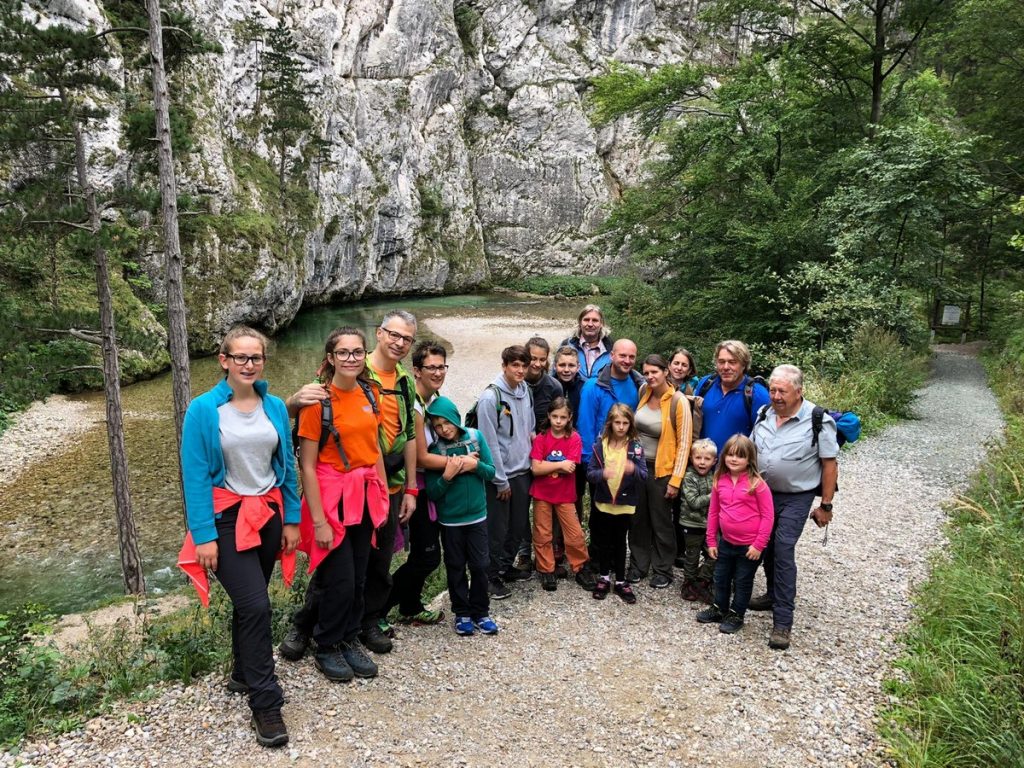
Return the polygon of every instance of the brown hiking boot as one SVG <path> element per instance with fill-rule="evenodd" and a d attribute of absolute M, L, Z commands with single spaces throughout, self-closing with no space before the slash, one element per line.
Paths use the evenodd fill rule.
<path fill-rule="evenodd" d="M 757 611 L 768 611 L 772 610 L 773 604 L 767 593 L 766 593 L 751 599 L 748 605 L 748 610 Z"/>
<path fill-rule="evenodd" d="M 263 747 L 276 748 L 286 745 L 289 739 L 288 732 L 282 717 L 280 708 L 253 712 L 251 723 L 256 735 L 257 742 Z"/>
<path fill-rule="evenodd" d="M 769 648 L 777 650 L 785 650 L 789 648 L 790 642 L 791 629 L 782 627 L 774 626 L 771 632 L 768 643 Z"/>

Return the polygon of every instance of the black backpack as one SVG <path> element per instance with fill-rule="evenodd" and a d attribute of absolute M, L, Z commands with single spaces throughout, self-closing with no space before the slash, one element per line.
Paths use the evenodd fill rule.
<path fill-rule="evenodd" d="M 327 395 L 321 402 L 321 428 L 318 443 L 318 453 L 323 449 L 329 438 L 333 438 L 346 471 L 350 469 L 350 464 L 342 444 L 341 438 L 333 422 L 333 405 L 328 391 Z M 373 385 L 361 378 L 356 381 L 372 407 L 374 415 L 378 416 L 380 412 L 376 397 L 373 390 Z M 299 419 L 298 414 L 294 420 L 292 434 L 293 448 L 297 458 L 299 454 Z"/>
<path fill-rule="evenodd" d="M 487 386 L 485 390 L 493 390 L 496 402 L 495 406 L 497 413 L 497 427 L 500 428 L 501 418 L 503 414 L 508 414 L 510 421 L 510 436 L 514 436 L 514 422 L 511 416 L 511 407 L 501 396 L 501 392 L 497 386 L 492 383 Z M 478 409 L 479 403 L 479 399 L 469 410 L 466 415 L 464 421 L 464 425 L 469 428 L 478 429 L 479 425 Z M 531 408 L 532 406 L 532 393 L 531 395 Z"/>
<path fill-rule="evenodd" d="M 691 404 L 694 415 L 695 425 L 699 417 L 701 425 L 703 422 L 703 416 L 702 411 L 703 399 L 711 389 L 715 382 L 719 380 L 718 375 L 708 375 L 699 385 Z M 768 390 L 768 383 L 762 376 L 747 376 L 743 388 L 743 396 L 748 416 L 748 422 L 752 429 L 755 423 L 753 411 L 753 393 L 755 384 L 759 384 Z M 700 414 L 696 413 L 699 408 Z"/>
<path fill-rule="evenodd" d="M 827 409 L 817 404 L 812 410 L 811 422 L 812 428 L 812 446 L 817 446 L 818 438 L 823 426 L 823 416 L 827 413 L 832 417 L 837 429 L 837 443 L 840 448 L 848 442 L 853 442 L 858 439 L 861 431 L 861 423 L 859 418 L 853 411 L 835 411 Z M 766 419 L 769 406 L 762 406 L 754 426 Z"/>

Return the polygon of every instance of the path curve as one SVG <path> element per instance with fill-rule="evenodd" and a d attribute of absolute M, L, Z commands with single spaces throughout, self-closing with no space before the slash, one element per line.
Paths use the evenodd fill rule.
<path fill-rule="evenodd" d="M 861 766 L 885 764 L 873 721 L 875 709 L 883 700 L 880 686 L 898 649 L 896 638 L 910 616 L 912 587 L 925 576 L 929 551 L 941 545 L 942 503 L 962 485 L 1003 423 L 978 361 L 953 349 L 938 348 L 930 381 L 920 394 L 916 418 L 843 452 L 835 519 L 826 548 L 819 530 L 808 528 L 799 546 L 799 593 L 792 649 L 784 654 L 766 649 L 770 615 L 752 613 L 740 634 L 728 637 L 694 621 L 694 607 L 681 601 L 676 590 L 639 589 L 639 603 L 631 608 L 612 598 L 600 603 L 564 581 L 556 593 L 543 593 L 535 581 L 518 588 L 512 598 L 491 606 L 503 631 L 496 637 L 455 638 L 449 627 L 402 629 L 394 653 L 381 659 L 381 676 L 373 681 L 334 686 L 321 679 L 308 658 L 297 664 L 279 663 L 292 742 L 282 751 L 261 750 L 253 741 L 243 700 L 224 693 L 220 677 L 209 677 L 188 688 L 170 687 L 151 702 L 129 704 L 67 736 L 25 745 L 20 757 L 0 756 L 0 765 L 174 766 L 258 764 L 262 766 L 383 765 L 622 766 Z"/>

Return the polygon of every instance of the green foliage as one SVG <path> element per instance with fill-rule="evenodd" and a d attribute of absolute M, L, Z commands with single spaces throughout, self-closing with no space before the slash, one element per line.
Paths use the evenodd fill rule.
<path fill-rule="evenodd" d="M 635 115 L 645 136 L 654 133 L 666 118 L 702 107 L 690 105 L 708 101 L 712 88 L 707 84 L 708 70 L 704 67 L 687 63 L 666 65 L 655 70 L 648 76 L 637 70 L 616 62 L 611 62 L 608 73 L 595 79 L 591 101 L 593 105 L 592 118 L 597 125 L 603 125 L 625 115 Z"/>
<path fill-rule="evenodd" d="M 474 59 L 478 53 L 478 49 L 475 40 L 475 34 L 481 23 L 481 14 L 465 0 L 461 0 L 454 5 L 454 18 L 457 32 L 465 55 Z"/>
<path fill-rule="evenodd" d="M 39 605 L 26 605 L 0 615 L 0 706 L 0 745 L 9 744 L 39 724 L 45 711 L 61 707 L 66 701 L 57 681 L 59 655 L 51 649 L 34 645 L 32 638 L 51 625 L 53 619 Z"/>
<path fill-rule="evenodd" d="M 896 664 L 902 675 L 887 683 L 893 703 L 885 713 L 881 729 L 899 766 L 970 767 L 1019 765 L 1024 749 L 1024 534 L 1024 410 L 1024 315 L 1018 310 L 1014 315 L 1003 315 L 1012 329 L 988 357 L 988 366 L 1007 419 L 1005 443 L 994 450 L 966 493 L 951 506 L 947 548 L 933 560 L 931 575 L 916 596 L 915 618 L 903 641 L 904 652 Z"/>

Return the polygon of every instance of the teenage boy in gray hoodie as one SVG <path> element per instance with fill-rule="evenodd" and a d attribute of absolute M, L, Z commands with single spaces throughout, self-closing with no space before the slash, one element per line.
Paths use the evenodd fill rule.
<path fill-rule="evenodd" d="M 488 574 L 490 597 L 502 600 L 511 594 L 504 581 L 529 578 L 529 573 L 513 569 L 512 564 L 520 541 L 530 538 L 529 503 L 529 491 L 532 478 L 530 470 L 530 453 L 535 424 L 535 419 L 530 389 L 524 380 L 530 363 L 530 357 L 524 345 L 513 345 L 502 351 L 502 372 L 480 396 L 477 405 L 477 425 L 491 449 L 496 474 L 487 488 L 488 525 L 490 556 Z"/>

